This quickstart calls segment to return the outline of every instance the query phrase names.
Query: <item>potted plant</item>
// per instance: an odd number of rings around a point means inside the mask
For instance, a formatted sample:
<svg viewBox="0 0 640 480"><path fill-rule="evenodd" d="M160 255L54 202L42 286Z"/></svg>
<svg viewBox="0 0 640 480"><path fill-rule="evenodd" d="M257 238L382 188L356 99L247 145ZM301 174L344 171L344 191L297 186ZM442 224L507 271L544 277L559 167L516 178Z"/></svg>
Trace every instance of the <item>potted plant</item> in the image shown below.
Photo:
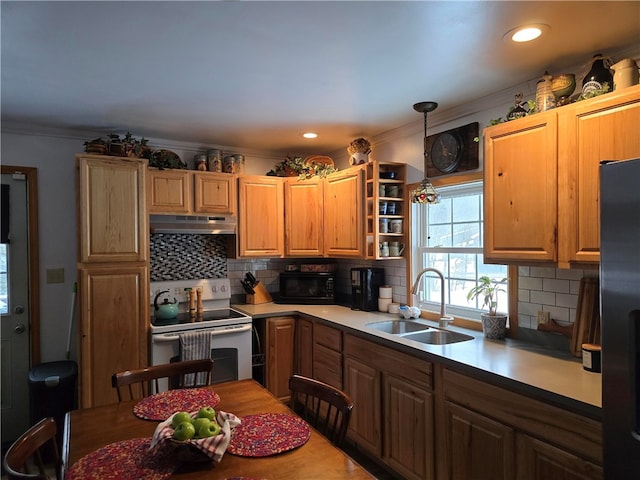
<svg viewBox="0 0 640 480"><path fill-rule="evenodd" d="M483 276L479 278L479 283L468 292L467 299L472 300L482 296L483 302L482 307L488 307L488 313L481 314L483 330L486 338L497 339L505 339L506 325L507 315L498 313L497 311L498 301L498 294L505 291L503 284L508 279L504 278L500 280L493 280L487 276Z"/></svg>
<svg viewBox="0 0 640 480"><path fill-rule="evenodd" d="M332 164L324 164L309 162L301 157L296 157L286 156L284 160L276 165L275 168L266 173L269 176L274 176L287 177L298 176L300 180L309 179L315 176L323 178L327 175L336 171L337 171Z"/></svg>

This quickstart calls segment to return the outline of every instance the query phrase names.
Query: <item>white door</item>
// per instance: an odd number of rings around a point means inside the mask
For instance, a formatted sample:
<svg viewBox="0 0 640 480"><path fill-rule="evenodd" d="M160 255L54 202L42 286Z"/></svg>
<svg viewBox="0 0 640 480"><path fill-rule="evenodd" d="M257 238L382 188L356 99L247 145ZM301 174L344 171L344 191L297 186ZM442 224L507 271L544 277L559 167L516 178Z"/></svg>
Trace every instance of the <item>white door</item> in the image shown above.
<svg viewBox="0 0 640 480"><path fill-rule="evenodd" d="M28 284L29 276L28 253L28 227L27 182L24 174L2 174L2 220L4 224L9 217L8 227L9 243L0 243L0 267L1 369L1 411L2 443L14 440L29 427L29 394L28 375L30 359L29 314L29 297ZM3 237L2 242L8 241Z"/></svg>

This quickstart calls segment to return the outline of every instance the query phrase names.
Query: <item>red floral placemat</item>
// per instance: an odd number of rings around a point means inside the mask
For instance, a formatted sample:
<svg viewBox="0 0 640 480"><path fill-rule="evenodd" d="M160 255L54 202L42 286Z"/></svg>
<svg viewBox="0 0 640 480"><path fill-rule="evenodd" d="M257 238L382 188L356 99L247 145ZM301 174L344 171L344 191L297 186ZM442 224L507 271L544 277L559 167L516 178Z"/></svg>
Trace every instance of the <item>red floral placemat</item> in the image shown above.
<svg viewBox="0 0 640 480"><path fill-rule="evenodd" d="M169 455L153 455L149 450L152 438L137 438L110 444L83 457L75 463L66 473L65 480L136 480L143 479L154 480L163 480L169 478L181 463Z"/></svg>
<svg viewBox="0 0 640 480"><path fill-rule="evenodd" d="M158 393L144 398L134 406L133 413L138 417L143 419L159 421L164 421L176 412L181 411L192 412L206 406L216 407L220 401L219 395L211 390L200 388L188 388L186 389L176 389Z"/></svg>
<svg viewBox="0 0 640 480"><path fill-rule="evenodd" d="M250 415L242 418L242 423L233 430L231 440L227 449L229 453L240 456L255 457L262 457L276 454L296 448L307 442L310 436L310 426L302 419L294 415L278 413L266 413L264 414Z"/></svg>

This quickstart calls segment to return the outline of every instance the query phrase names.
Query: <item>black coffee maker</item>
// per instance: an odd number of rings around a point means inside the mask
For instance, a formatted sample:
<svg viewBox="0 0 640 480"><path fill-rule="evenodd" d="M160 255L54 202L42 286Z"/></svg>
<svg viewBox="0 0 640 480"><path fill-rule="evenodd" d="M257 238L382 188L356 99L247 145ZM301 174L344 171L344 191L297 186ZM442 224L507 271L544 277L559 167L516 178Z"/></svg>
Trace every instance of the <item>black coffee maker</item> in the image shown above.
<svg viewBox="0 0 640 480"><path fill-rule="evenodd" d="M364 268L351 268L351 274L352 296L352 310L373 311L378 310L379 287L385 285L384 268Z"/></svg>

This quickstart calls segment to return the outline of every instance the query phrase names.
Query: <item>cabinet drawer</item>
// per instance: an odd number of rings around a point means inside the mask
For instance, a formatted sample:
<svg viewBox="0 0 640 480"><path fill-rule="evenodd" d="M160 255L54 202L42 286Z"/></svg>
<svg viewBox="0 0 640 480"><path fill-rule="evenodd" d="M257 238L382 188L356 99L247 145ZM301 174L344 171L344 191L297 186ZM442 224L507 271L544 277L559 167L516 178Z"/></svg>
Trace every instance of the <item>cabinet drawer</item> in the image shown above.
<svg viewBox="0 0 640 480"><path fill-rule="evenodd" d="M342 377L342 354L329 349L319 344L315 344L313 353L314 355L314 378L329 384L335 387L342 389L343 382Z"/></svg>
<svg viewBox="0 0 640 480"><path fill-rule="evenodd" d="M433 389L433 382L432 363L417 358L411 355L405 354L360 338L349 335L345 335L344 340L344 355L356 358L360 361L378 370L386 372L391 372L399 378L403 378L420 387L428 389Z"/></svg>
<svg viewBox="0 0 640 480"><path fill-rule="evenodd" d="M342 352L342 332L334 328L322 324L316 323L314 329L314 340L315 344L322 345L337 352Z"/></svg>

